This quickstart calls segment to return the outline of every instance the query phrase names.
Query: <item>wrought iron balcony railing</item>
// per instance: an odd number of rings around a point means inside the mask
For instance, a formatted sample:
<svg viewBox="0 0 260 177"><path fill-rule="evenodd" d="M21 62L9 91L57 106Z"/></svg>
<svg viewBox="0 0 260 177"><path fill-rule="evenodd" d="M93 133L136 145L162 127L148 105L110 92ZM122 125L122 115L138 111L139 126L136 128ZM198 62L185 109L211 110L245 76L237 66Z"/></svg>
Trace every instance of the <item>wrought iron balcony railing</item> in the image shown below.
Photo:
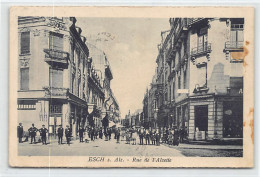
<svg viewBox="0 0 260 177"><path fill-rule="evenodd" d="M225 43L225 50L234 50L238 49L243 50L244 41L228 41L226 42Z"/></svg>
<svg viewBox="0 0 260 177"><path fill-rule="evenodd" d="M50 97L50 96L54 97L63 96L67 96L67 95L69 91L69 89L67 88L63 88L49 87L45 87L43 88L45 91L45 97Z"/></svg>
<svg viewBox="0 0 260 177"><path fill-rule="evenodd" d="M45 55L45 61L48 62L59 63L68 65L66 64L68 64L69 54L69 53L63 51L52 49L44 49Z"/></svg>
<svg viewBox="0 0 260 177"><path fill-rule="evenodd" d="M209 43L204 43L204 45L201 45L192 49L191 52L191 57L197 57L197 56L206 54L211 52L211 44Z"/></svg>
<svg viewBox="0 0 260 177"><path fill-rule="evenodd" d="M193 18L189 19L189 23L188 21L189 25L191 25L200 21L204 19L205 18Z"/></svg>

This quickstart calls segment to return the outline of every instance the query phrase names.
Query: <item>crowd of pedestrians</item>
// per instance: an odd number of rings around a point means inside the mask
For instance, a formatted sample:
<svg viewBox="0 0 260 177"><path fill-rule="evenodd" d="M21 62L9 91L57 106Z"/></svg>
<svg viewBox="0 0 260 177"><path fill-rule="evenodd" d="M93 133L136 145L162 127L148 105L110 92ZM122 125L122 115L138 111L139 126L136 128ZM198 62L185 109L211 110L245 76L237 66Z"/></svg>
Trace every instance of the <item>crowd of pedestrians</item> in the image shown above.
<svg viewBox="0 0 260 177"><path fill-rule="evenodd" d="M179 143L184 143L187 139L187 131L185 127L180 129L175 128L169 129L162 129L164 130L156 129L145 129L142 127L138 129L128 128L123 127L119 128L114 127L112 128L108 127L106 128L85 126L87 127L80 126L77 131L77 136L79 136L79 143L89 143L90 141L94 141L98 139L104 139L104 141L110 141L112 137L112 134L114 134L113 138L116 139L116 143L120 143L120 137L128 144L136 145L138 140L140 145L154 145L159 146L161 142L171 145L179 145ZM41 129L37 129L33 124L28 130L29 135L27 135L25 141L28 141L28 137L30 137L30 144L36 143L36 133L39 132L41 137L37 142L42 142L43 146L47 144L46 139L48 133L48 129L43 124ZM58 145L64 144L62 143L64 134L66 139L66 144L70 145L70 143L72 137L72 133L71 129L69 125L66 126L65 131L60 124L56 131L56 135L58 136ZM17 135L19 143L23 143L22 139L26 132L23 129L22 123L19 123L17 130Z"/></svg>

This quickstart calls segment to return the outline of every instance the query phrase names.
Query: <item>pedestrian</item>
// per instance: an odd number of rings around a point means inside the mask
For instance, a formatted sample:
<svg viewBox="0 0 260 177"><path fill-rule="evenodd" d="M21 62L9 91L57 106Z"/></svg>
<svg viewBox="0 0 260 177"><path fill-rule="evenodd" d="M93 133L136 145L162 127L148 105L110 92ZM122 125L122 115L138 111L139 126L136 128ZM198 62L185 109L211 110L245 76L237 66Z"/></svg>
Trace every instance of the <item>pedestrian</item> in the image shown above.
<svg viewBox="0 0 260 177"><path fill-rule="evenodd" d="M131 139L130 134L129 130L126 130L126 144L130 144L130 137Z"/></svg>
<svg viewBox="0 0 260 177"><path fill-rule="evenodd" d="M132 139L131 137L132 143L132 145L136 145L137 131L134 131L132 134Z"/></svg>
<svg viewBox="0 0 260 177"><path fill-rule="evenodd" d="M173 145L177 145L178 147L179 143L179 130L176 128L174 131L174 133L173 138L174 136L173 141Z"/></svg>
<svg viewBox="0 0 260 177"><path fill-rule="evenodd" d="M120 138L120 129L119 127L116 133L117 135L116 134L117 138L117 143L121 143L119 142Z"/></svg>
<svg viewBox="0 0 260 177"><path fill-rule="evenodd" d="M174 131L173 130L171 131L170 129L167 139L168 139L168 143L169 145L173 145L174 135Z"/></svg>
<svg viewBox="0 0 260 177"><path fill-rule="evenodd" d="M28 129L29 133L29 135L31 138L31 143L30 144L34 143L33 142L33 140L35 145L36 141L35 139L36 133L38 130L35 126L34 128L34 123L31 125L33 126Z"/></svg>
<svg viewBox="0 0 260 177"><path fill-rule="evenodd" d="M90 129L92 128L88 127L87 128L88 136L91 140L91 133Z"/></svg>
<svg viewBox="0 0 260 177"><path fill-rule="evenodd" d="M112 132L110 128L108 128L108 139L111 140L111 136Z"/></svg>
<svg viewBox="0 0 260 177"><path fill-rule="evenodd" d="M40 129L39 130L41 138L42 144L43 146L44 144L47 145L46 140L46 135L48 131L47 127L46 129L44 124L43 126L42 124L42 128Z"/></svg>
<svg viewBox="0 0 260 177"><path fill-rule="evenodd" d="M92 141L94 141L94 130L93 126L90 130L91 140Z"/></svg>
<svg viewBox="0 0 260 177"><path fill-rule="evenodd" d="M99 138L102 139L103 137L102 127L101 129L100 127L99 134Z"/></svg>
<svg viewBox="0 0 260 177"><path fill-rule="evenodd" d="M98 127L95 127L94 132L95 139L98 139Z"/></svg>
<svg viewBox="0 0 260 177"><path fill-rule="evenodd" d="M148 130L146 130L145 135L146 145L150 145L150 134Z"/></svg>
<svg viewBox="0 0 260 177"><path fill-rule="evenodd" d="M141 145L143 145L144 131L142 127L139 131L140 146Z"/></svg>
<svg viewBox="0 0 260 177"><path fill-rule="evenodd" d="M83 139L83 137L85 130L83 126L81 126L79 130L78 129L80 139L80 143L83 142L84 142Z"/></svg>
<svg viewBox="0 0 260 177"><path fill-rule="evenodd" d="M67 125L65 131L66 140L68 145L70 145L71 131L71 130L69 126L70 125Z"/></svg>
<svg viewBox="0 0 260 177"><path fill-rule="evenodd" d="M160 134L159 130L157 130L155 135L156 141L156 145L159 146L160 146Z"/></svg>
<svg viewBox="0 0 260 177"><path fill-rule="evenodd" d="M23 128L22 123L19 123L19 126L17 126L17 132L18 142L21 143L22 143L23 132Z"/></svg>
<svg viewBox="0 0 260 177"><path fill-rule="evenodd" d="M57 129L58 139L58 144L62 144L63 135L64 129L63 130L62 125L59 125L59 128Z"/></svg>
<svg viewBox="0 0 260 177"><path fill-rule="evenodd" d="M184 130L185 132L184 128L181 128L179 134L180 132L180 143L183 143L184 139L184 134L185 134Z"/></svg>
<svg viewBox="0 0 260 177"><path fill-rule="evenodd" d="M156 137L155 136L156 132L154 131L152 131L151 136L152 145L155 145L156 141Z"/></svg>

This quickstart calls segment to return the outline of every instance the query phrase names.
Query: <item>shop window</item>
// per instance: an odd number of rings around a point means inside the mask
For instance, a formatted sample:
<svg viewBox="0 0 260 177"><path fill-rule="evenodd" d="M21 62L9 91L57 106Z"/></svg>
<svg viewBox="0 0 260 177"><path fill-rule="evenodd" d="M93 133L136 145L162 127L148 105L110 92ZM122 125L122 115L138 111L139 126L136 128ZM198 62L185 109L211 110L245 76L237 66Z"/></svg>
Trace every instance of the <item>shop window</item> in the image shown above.
<svg viewBox="0 0 260 177"><path fill-rule="evenodd" d="M20 48L21 46L20 51L21 49L20 53L22 54L26 54L30 53L30 32L22 32L21 35Z"/></svg>
<svg viewBox="0 0 260 177"><path fill-rule="evenodd" d="M18 110L35 110L36 108L36 101L32 100L19 100L17 106Z"/></svg>
<svg viewBox="0 0 260 177"><path fill-rule="evenodd" d="M224 102L223 105L223 137L226 138L242 138L243 136L243 101L235 101L231 102Z"/></svg>
<svg viewBox="0 0 260 177"><path fill-rule="evenodd" d="M230 87L228 89L229 94L233 96L239 96L243 94L243 77L230 77Z"/></svg>
<svg viewBox="0 0 260 177"><path fill-rule="evenodd" d="M59 50L63 50L63 36L62 34L50 32L49 39L49 47L50 49Z"/></svg>
<svg viewBox="0 0 260 177"><path fill-rule="evenodd" d="M50 87L58 88L62 88L63 86L63 70L59 69L50 68Z"/></svg>
<svg viewBox="0 0 260 177"><path fill-rule="evenodd" d="M20 71L20 90L29 90L29 68L21 68Z"/></svg>

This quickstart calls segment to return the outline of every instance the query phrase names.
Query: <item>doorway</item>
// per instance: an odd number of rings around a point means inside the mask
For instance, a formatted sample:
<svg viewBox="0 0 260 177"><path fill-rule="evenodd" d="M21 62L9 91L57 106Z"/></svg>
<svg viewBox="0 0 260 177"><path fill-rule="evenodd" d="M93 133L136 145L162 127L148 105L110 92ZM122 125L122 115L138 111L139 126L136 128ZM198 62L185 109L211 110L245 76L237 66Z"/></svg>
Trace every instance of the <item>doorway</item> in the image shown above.
<svg viewBox="0 0 260 177"><path fill-rule="evenodd" d="M56 138L57 132L57 127L58 129L59 125L62 125L62 104L51 104L50 107L49 125L49 136L51 136L55 138Z"/></svg>
<svg viewBox="0 0 260 177"><path fill-rule="evenodd" d="M204 105L206 106L195 106L195 130L199 129L197 130L199 131L203 131L207 132L208 130L208 105Z"/></svg>

